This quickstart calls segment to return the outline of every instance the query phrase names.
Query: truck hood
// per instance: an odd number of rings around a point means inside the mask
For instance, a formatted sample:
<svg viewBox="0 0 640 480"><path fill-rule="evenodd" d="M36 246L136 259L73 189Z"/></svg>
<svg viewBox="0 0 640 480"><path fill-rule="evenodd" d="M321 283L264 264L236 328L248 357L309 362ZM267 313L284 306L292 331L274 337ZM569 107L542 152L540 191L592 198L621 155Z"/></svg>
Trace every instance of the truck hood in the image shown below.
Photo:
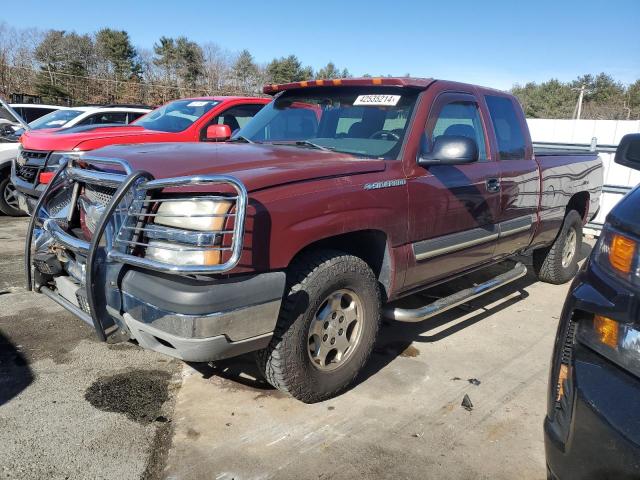
<svg viewBox="0 0 640 480"><path fill-rule="evenodd" d="M113 145L91 152L91 157L103 157L118 158L127 162L133 170L146 170L156 178L166 178L192 175L215 174L226 174L235 176L243 182L248 191L252 191L273 186L320 178L352 175L385 170L385 161L376 159L365 159L346 154L289 146L278 146L263 144L219 143L163 143L159 144Z"/></svg>
<svg viewBox="0 0 640 480"><path fill-rule="evenodd" d="M32 150L57 151L70 151L76 148L82 149L82 143L88 140L111 139L118 143L137 142L142 141L147 142L160 141L167 138L169 133L149 130L139 126L130 125L116 126L95 126L74 127L67 129L46 129L25 131L20 140L24 148Z"/></svg>

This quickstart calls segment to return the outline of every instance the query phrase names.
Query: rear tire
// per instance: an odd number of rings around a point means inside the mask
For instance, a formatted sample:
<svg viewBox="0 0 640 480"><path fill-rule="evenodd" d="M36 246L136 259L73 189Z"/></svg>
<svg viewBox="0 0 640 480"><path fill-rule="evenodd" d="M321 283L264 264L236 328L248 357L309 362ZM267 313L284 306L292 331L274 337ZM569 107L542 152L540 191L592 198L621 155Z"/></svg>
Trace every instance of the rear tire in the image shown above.
<svg viewBox="0 0 640 480"><path fill-rule="evenodd" d="M578 268L578 256L582 246L582 218L577 211L571 209L565 217L562 227L553 244L549 247L533 251L533 264L534 270L539 280L549 283L556 284L560 284L565 283L573 278L577 272Z"/></svg>
<svg viewBox="0 0 640 480"><path fill-rule="evenodd" d="M304 254L293 262L288 272L287 290L273 337L269 346L256 354L257 363L266 380L276 388L306 403L319 402L335 396L350 386L370 356L378 331L380 320L380 293L377 279L369 267L362 259L334 250L324 250Z"/></svg>
<svg viewBox="0 0 640 480"><path fill-rule="evenodd" d="M18 200L18 193L15 187L11 182L10 177L5 177L0 180L0 210L3 214L16 217L25 215L25 212L19 209Z"/></svg>

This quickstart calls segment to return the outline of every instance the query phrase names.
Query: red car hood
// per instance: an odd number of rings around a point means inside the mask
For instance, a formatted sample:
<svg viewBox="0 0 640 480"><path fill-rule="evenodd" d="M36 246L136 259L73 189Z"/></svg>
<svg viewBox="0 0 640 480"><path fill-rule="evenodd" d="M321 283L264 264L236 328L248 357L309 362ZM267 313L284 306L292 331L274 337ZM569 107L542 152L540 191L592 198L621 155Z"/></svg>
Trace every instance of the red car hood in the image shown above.
<svg viewBox="0 0 640 480"><path fill-rule="evenodd" d="M235 176L243 182L247 190L251 191L277 185L326 177L351 175L385 170L385 161L376 159L365 159L346 154L297 147L232 143L160 143L162 144L113 145L91 152L89 157L102 157L118 158L127 162L133 170L146 170L156 178L164 178L204 174L226 174Z"/></svg>
<svg viewBox="0 0 640 480"><path fill-rule="evenodd" d="M51 151L70 151L79 146L82 150L82 143L88 140L111 139L119 143L135 143L139 141L147 142L160 141L170 135L165 132L148 130L140 126L128 125L103 127L97 126L79 131L74 127L70 132L63 129L47 129L27 131L22 136L20 141L25 149Z"/></svg>

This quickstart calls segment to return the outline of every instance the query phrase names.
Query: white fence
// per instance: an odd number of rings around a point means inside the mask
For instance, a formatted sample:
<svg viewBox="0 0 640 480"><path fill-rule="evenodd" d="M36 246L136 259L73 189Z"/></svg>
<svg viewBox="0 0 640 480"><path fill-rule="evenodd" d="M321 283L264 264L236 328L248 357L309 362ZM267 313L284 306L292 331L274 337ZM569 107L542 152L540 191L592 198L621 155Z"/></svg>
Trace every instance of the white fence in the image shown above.
<svg viewBox="0 0 640 480"><path fill-rule="evenodd" d="M640 121L608 120L571 120L549 119L527 119L533 141L554 143L590 145L594 136L597 140L597 145L617 145L624 135L630 133L640 133ZM601 152L600 155L604 164L604 190L599 213L593 224L602 224L607 214L620 199L628 189L640 183L640 172L614 163L614 154Z"/></svg>

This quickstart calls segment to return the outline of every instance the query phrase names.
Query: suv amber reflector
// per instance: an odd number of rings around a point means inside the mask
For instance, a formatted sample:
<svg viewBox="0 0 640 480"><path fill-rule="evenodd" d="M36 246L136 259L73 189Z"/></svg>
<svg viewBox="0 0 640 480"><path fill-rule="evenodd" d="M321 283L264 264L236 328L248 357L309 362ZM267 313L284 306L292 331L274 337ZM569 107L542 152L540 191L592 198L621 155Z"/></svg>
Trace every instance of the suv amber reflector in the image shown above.
<svg viewBox="0 0 640 480"><path fill-rule="evenodd" d="M594 329L600 342L605 345L613 349L616 349L618 345L619 330L618 326L618 322L609 318L597 315L593 319L594 325Z"/></svg>
<svg viewBox="0 0 640 480"><path fill-rule="evenodd" d="M609 260L612 266L617 270L623 273L630 273L632 266L636 246L634 241L628 238L618 234L613 234L609 254Z"/></svg>

